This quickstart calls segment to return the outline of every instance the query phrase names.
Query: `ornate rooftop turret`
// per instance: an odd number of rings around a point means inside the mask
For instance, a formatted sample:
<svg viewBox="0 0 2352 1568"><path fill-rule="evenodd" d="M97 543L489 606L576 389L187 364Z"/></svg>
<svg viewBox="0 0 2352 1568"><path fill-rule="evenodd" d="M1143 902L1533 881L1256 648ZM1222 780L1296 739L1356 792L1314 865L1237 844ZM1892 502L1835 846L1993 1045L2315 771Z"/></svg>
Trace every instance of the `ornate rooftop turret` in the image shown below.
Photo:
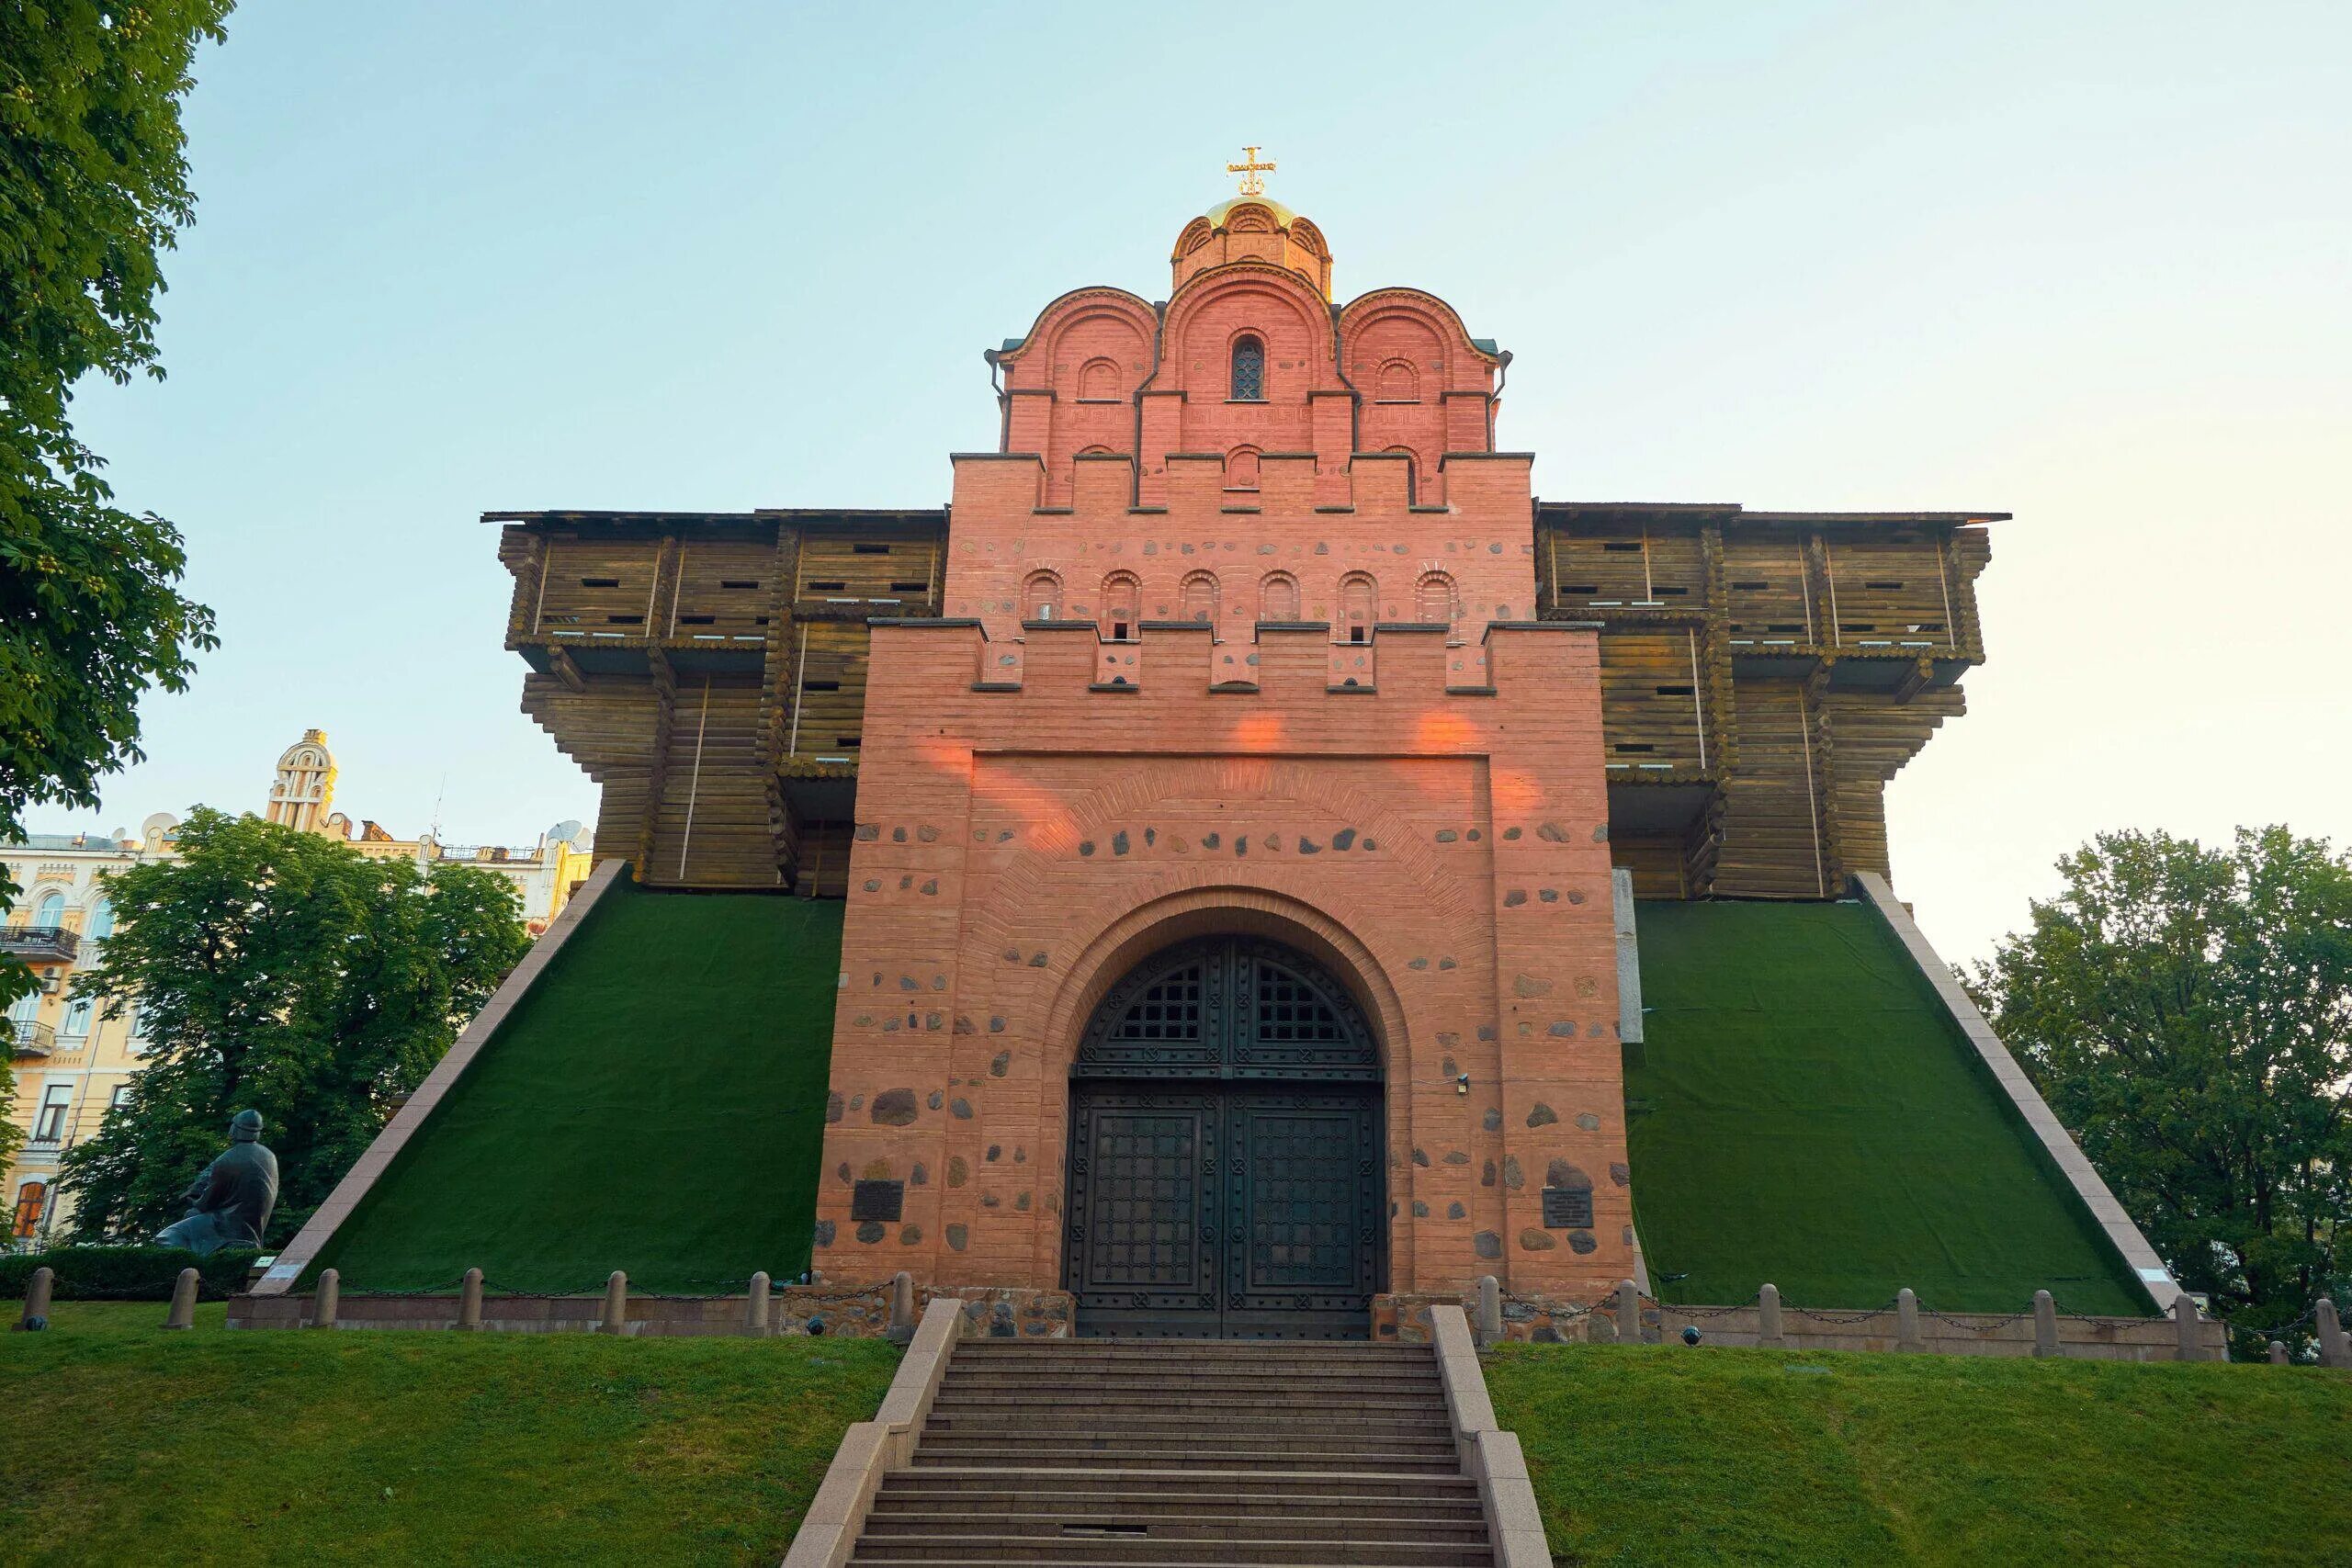
<svg viewBox="0 0 2352 1568"><path fill-rule="evenodd" d="M1331 254L1317 226L1282 204L1258 194L1248 194L1220 202L1185 225L1171 252L1172 288L1180 289L1196 274L1231 261L1249 259L1266 261L1289 268L1308 279L1326 299L1331 298Z"/></svg>

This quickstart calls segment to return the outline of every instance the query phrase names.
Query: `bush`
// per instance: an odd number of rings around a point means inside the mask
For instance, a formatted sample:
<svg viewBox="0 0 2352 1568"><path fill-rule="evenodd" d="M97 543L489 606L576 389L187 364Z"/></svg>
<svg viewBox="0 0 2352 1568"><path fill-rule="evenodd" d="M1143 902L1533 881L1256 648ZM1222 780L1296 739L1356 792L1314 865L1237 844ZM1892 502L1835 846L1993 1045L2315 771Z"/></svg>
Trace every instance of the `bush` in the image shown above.
<svg viewBox="0 0 2352 1568"><path fill-rule="evenodd" d="M183 1249L155 1247L58 1247L46 1252L0 1256L0 1299L22 1299L34 1271L44 1265L55 1270L54 1298L62 1301L168 1301L182 1269L193 1266L199 1270L199 1298L219 1301L242 1290L257 1252L251 1249L222 1250L205 1257Z"/></svg>

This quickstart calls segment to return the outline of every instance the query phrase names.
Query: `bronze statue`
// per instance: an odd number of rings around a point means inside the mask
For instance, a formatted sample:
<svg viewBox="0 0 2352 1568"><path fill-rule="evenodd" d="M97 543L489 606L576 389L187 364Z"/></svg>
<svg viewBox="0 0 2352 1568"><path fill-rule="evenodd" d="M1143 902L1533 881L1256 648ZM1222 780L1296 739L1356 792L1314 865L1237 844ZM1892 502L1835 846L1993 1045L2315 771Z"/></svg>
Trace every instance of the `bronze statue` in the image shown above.
<svg viewBox="0 0 2352 1568"><path fill-rule="evenodd" d="M239 1111L231 1122L231 1145L195 1179L185 1195L190 1205L188 1214L162 1232L156 1239L159 1246L183 1248L203 1256L230 1247L259 1247L277 1198L280 1180L275 1153L258 1142L264 1121L255 1110Z"/></svg>

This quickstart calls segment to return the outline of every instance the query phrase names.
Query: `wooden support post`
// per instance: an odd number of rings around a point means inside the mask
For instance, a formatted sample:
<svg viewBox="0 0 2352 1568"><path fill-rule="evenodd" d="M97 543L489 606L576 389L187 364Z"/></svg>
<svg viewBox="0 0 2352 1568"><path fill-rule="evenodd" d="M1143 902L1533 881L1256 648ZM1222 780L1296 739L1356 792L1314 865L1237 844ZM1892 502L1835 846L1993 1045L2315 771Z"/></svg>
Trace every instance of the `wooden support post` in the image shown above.
<svg viewBox="0 0 2352 1568"><path fill-rule="evenodd" d="M599 1331L608 1335L622 1335L627 1332L628 1312L628 1278L625 1271L616 1269L609 1275L606 1288L604 1314Z"/></svg>
<svg viewBox="0 0 2352 1568"><path fill-rule="evenodd" d="M469 1268L463 1276L457 1327L462 1330L475 1330L480 1328L482 1315L483 1271L478 1268Z"/></svg>
<svg viewBox="0 0 2352 1568"><path fill-rule="evenodd" d="M2047 1290L2037 1290L2033 1298L2034 1335L2033 1355L2037 1358L2055 1358L2061 1355L2053 1298Z"/></svg>
<svg viewBox="0 0 2352 1568"><path fill-rule="evenodd" d="M312 1327L331 1329L334 1327L339 1313L339 1270L329 1267L321 1273L314 1291Z"/></svg>
<svg viewBox="0 0 2352 1568"><path fill-rule="evenodd" d="M751 1279L748 1292L746 1317L746 1333L752 1337L768 1337L771 1332L771 1277L765 1270L754 1272Z"/></svg>
<svg viewBox="0 0 2352 1568"><path fill-rule="evenodd" d="M1644 1342L1639 1288L1634 1280L1626 1280L1621 1281L1616 1292L1619 1336L1623 1342L1636 1345Z"/></svg>
<svg viewBox="0 0 2352 1568"><path fill-rule="evenodd" d="M34 1269L28 1283L17 1328L22 1331L41 1331L47 1328L53 1291L54 1270L46 1265Z"/></svg>
<svg viewBox="0 0 2352 1568"><path fill-rule="evenodd" d="M1897 1339L1896 1348L1898 1351L1917 1352L1925 1349L1919 1325L1919 1309L1915 1292L1907 1287L1899 1290L1897 1299Z"/></svg>
<svg viewBox="0 0 2352 1568"><path fill-rule="evenodd" d="M167 1330L184 1330L191 1328L200 1277L197 1268L187 1267L179 1271L164 1326Z"/></svg>
<svg viewBox="0 0 2352 1568"><path fill-rule="evenodd" d="M1495 1275L1481 1276L1477 1283L1477 1328L1479 1343L1483 1346L1499 1342L1502 1337L1502 1326L1499 1283Z"/></svg>
<svg viewBox="0 0 2352 1568"><path fill-rule="evenodd" d="M1781 1297L1776 1285L1767 1282L1760 1286L1758 1296L1759 1325L1758 1345L1762 1348L1787 1348L1783 1325Z"/></svg>
<svg viewBox="0 0 2352 1568"><path fill-rule="evenodd" d="M2193 1361L2204 1359L2198 1335L2199 1316L2197 1305L2186 1291L2176 1296L2173 1305L2173 1314L2177 1329L2177 1344L2176 1359L2183 1361Z"/></svg>

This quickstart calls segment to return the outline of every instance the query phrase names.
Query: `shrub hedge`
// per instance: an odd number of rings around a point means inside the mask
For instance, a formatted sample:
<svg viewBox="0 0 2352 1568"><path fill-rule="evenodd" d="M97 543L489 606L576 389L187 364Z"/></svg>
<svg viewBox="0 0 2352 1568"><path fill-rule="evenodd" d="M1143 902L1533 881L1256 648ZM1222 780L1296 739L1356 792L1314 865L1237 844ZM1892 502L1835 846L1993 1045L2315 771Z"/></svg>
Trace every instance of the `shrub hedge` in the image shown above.
<svg viewBox="0 0 2352 1568"><path fill-rule="evenodd" d="M168 1301L181 1269L193 1266L199 1270L199 1298L220 1301L242 1289L256 1254L253 1249L225 1250L201 1257L187 1250L150 1246L59 1247L47 1252L0 1255L0 1299L22 1299L34 1271L44 1265L55 1270L53 1292L55 1300Z"/></svg>

